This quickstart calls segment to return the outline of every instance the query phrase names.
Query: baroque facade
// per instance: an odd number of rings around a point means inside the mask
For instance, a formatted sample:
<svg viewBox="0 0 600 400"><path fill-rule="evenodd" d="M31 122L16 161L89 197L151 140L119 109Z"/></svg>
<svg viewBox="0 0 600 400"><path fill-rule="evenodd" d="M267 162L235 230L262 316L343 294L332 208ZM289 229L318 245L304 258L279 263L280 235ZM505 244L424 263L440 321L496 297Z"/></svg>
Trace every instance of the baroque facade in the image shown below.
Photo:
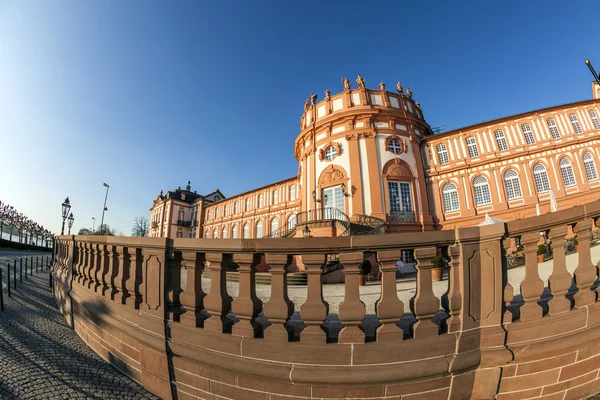
<svg viewBox="0 0 600 400"><path fill-rule="evenodd" d="M228 198L218 191L203 196L191 191L191 186L158 195L152 207L150 237L241 238L327 236L437 230L477 225L489 215L504 220L520 219L598 200L600 193L598 166L600 158L600 87L592 85L593 99L527 112L434 135L411 91L398 84L392 93L381 82L378 89L368 89L360 74L353 89L347 77L343 79L343 92L333 95L328 91L320 102L313 93L306 101L300 121L300 132L294 143L294 153L298 163L297 176Z"/></svg>

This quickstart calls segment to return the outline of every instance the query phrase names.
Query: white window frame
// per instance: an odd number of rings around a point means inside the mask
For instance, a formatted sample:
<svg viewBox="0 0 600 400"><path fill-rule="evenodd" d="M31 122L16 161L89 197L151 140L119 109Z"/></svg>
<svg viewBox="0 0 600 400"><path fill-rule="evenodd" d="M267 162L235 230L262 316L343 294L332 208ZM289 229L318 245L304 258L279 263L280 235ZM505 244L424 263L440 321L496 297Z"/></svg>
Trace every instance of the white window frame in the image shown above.
<svg viewBox="0 0 600 400"><path fill-rule="evenodd" d="M573 113L569 115L569 119L573 128L573 129L576 134L580 134L583 132L581 126L575 113Z"/></svg>
<svg viewBox="0 0 600 400"><path fill-rule="evenodd" d="M530 124L526 123L521 125L522 132L527 145L532 145L536 143L534 135Z"/></svg>
<svg viewBox="0 0 600 400"><path fill-rule="evenodd" d="M586 152L583 156L584 169L585 169L588 180L589 181L597 180L598 178L597 170L595 164L595 162L593 157L590 153Z"/></svg>
<svg viewBox="0 0 600 400"><path fill-rule="evenodd" d="M480 206L487 205L492 203L492 199L489 184L486 178L482 176L477 176L473 181L473 189L475 200L476 206Z"/></svg>
<svg viewBox="0 0 600 400"><path fill-rule="evenodd" d="M279 230L279 221L278 217L274 217L271 221L270 226L270 233L273 234Z"/></svg>
<svg viewBox="0 0 600 400"><path fill-rule="evenodd" d="M495 131L494 130L494 134L497 146L499 151L503 151L508 150L508 146L506 138L504 132L499 129Z"/></svg>
<svg viewBox="0 0 600 400"><path fill-rule="evenodd" d="M259 239L263 237L263 225L262 220L259 220L255 225L256 238Z"/></svg>
<svg viewBox="0 0 600 400"><path fill-rule="evenodd" d="M227 227L223 227L221 231L221 238L225 239L229 237L228 236Z"/></svg>
<svg viewBox="0 0 600 400"><path fill-rule="evenodd" d="M541 193L548 192L551 188L550 183L546 169L544 165L538 163L533 166L534 181L537 193Z"/></svg>
<svg viewBox="0 0 600 400"><path fill-rule="evenodd" d="M467 137L465 140L467 146L469 157L473 158L479 156L479 153L476 140L474 137Z"/></svg>
<svg viewBox="0 0 600 400"><path fill-rule="evenodd" d="M560 132L558 128L558 126L554 118L548 118L546 121L548 127L551 134L552 138L557 139L561 138Z"/></svg>
<svg viewBox="0 0 600 400"><path fill-rule="evenodd" d="M273 192L273 203L274 205L279 203L279 190L277 189L276 188Z"/></svg>
<svg viewBox="0 0 600 400"><path fill-rule="evenodd" d="M290 197L290 201L292 201L296 199L296 185L291 185L289 191Z"/></svg>
<svg viewBox="0 0 600 400"><path fill-rule="evenodd" d="M596 113L595 110L589 110L589 115L593 125L596 130L600 130L600 122Z"/></svg>
<svg viewBox="0 0 600 400"><path fill-rule="evenodd" d="M242 237L243 239L247 239L250 238L250 225L247 223L246 222L243 226L242 231Z"/></svg>
<svg viewBox="0 0 600 400"><path fill-rule="evenodd" d="M251 198L246 198L245 201L245 211L247 211L251 210Z"/></svg>
<svg viewBox="0 0 600 400"><path fill-rule="evenodd" d="M449 212L456 211L460 210L460 204L458 196L458 189L454 183L446 183L442 188L442 196L443 202L444 212Z"/></svg>
<svg viewBox="0 0 600 400"><path fill-rule="evenodd" d="M259 194L258 197L258 209L263 208L264 204L263 198L263 194Z"/></svg>
<svg viewBox="0 0 600 400"><path fill-rule="evenodd" d="M505 172L503 177L505 186L506 193L509 200L515 199L523 197L518 173L514 170L510 169Z"/></svg>
<svg viewBox="0 0 600 400"><path fill-rule="evenodd" d="M576 185L575 174L571 163L569 159L564 157L559 160L559 166L564 187L568 187Z"/></svg>
<svg viewBox="0 0 600 400"><path fill-rule="evenodd" d="M237 239L238 237L238 224L234 224L232 228L232 238Z"/></svg>
<svg viewBox="0 0 600 400"><path fill-rule="evenodd" d="M396 139L392 139L387 142L388 147L388 150L395 154L400 154L402 151L402 147L400 142Z"/></svg>
<svg viewBox="0 0 600 400"><path fill-rule="evenodd" d="M337 150L336 146L330 146L326 149L325 154L325 159L328 161L330 161L334 159L337 155Z"/></svg>
<svg viewBox="0 0 600 400"><path fill-rule="evenodd" d="M441 143L437 145L436 144L436 148L438 159L439 164L443 165L444 164L448 164L449 162L449 158L447 148L445 144Z"/></svg>

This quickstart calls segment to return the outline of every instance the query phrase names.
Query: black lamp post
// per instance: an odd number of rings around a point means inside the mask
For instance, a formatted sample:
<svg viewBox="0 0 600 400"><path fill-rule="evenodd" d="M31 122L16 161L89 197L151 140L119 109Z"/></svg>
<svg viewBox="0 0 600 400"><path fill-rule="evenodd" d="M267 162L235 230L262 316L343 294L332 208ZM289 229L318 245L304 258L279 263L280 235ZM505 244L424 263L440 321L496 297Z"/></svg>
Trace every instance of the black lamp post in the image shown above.
<svg viewBox="0 0 600 400"><path fill-rule="evenodd" d="M72 212L68 218L68 233L70 236L70 232L73 225L74 219Z"/></svg>
<svg viewBox="0 0 600 400"><path fill-rule="evenodd" d="M66 220L68 215L71 208L70 202L68 196L62 204L62 220L63 220L62 224L61 235L64 235L65 221Z"/></svg>
<svg viewBox="0 0 600 400"><path fill-rule="evenodd" d="M103 224L104 218L104 212L107 211L106 203L109 189L109 185L105 183L103 183L104 187L106 187L106 191L104 204L101 221L100 230L100 235L103 235L104 228Z"/></svg>
<svg viewBox="0 0 600 400"><path fill-rule="evenodd" d="M594 69L591 63L587 58L585 61L585 62L588 67L593 75L596 82L600 85L600 78Z"/></svg>

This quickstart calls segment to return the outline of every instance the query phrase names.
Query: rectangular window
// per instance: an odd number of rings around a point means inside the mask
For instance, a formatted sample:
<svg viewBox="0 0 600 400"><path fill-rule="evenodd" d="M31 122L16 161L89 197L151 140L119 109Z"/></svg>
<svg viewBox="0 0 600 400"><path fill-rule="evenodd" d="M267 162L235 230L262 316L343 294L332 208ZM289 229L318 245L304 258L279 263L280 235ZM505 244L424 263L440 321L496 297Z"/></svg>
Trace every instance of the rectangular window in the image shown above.
<svg viewBox="0 0 600 400"><path fill-rule="evenodd" d="M388 191L390 202L390 209L391 213L405 213L403 212L411 213L413 212L411 191L410 188L410 183L406 182L390 181L388 183Z"/></svg>
<svg viewBox="0 0 600 400"><path fill-rule="evenodd" d="M412 250L402 250L401 253L401 259L403 263L408 264L415 264L416 262L414 258L414 251Z"/></svg>
<svg viewBox="0 0 600 400"><path fill-rule="evenodd" d="M600 130L600 122L596 113L594 110L590 110L589 113L591 119L594 127L595 129Z"/></svg>
<svg viewBox="0 0 600 400"><path fill-rule="evenodd" d="M581 134L582 132L582 130L577 117L575 114L570 114L569 118L571 122L575 133L577 134Z"/></svg>
<svg viewBox="0 0 600 400"><path fill-rule="evenodd" d="M439 163L442 164L447 164L449 161L448 153L445 144L438 144L436 147L438 158Z"/></svg>
<svg viewBox="0 0 600 400"><path fill-rule="evenodd" d="M475 138L469 136L466 140L467 147L469 155L471 158L479 156L479 154Z"/></svg>
<svg viewBox="0 0 600 400"><path fill-rule="evenodd" d="M535 139L533 133L529 124L523 124L521 127L526 143L530 145L535 144Z"/></svg>
<svg viewBox="0 0 600 400"><path fill-rule="evenodd" d="M556 139L560 138L560 134L558 128L554 119L548 119L547 121L547 125L550 131L552 138Z"/></svg>
<svg viewBox="0 0 600 400"><path fill-rule="evenodd" d="M258 196L258 207L259 209L263 207L263 196L262 194Z"/></svg>
<svg viewBox="0 0 600 400"><path fill-rule="evenodd" d="M508 149L508 147L506 139L503 131L501 130L496 130L494 133L496 141L499 151L504 151Z"/></svg>

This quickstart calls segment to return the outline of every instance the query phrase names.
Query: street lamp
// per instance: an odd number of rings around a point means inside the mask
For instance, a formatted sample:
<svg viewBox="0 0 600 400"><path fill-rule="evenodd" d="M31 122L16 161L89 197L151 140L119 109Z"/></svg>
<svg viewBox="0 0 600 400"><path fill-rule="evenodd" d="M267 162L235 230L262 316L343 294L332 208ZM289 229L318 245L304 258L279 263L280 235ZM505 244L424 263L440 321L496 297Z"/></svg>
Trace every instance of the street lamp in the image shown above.
<svg viewBox="0 0 600 400"><path fill-rule="evenodd" d="M588 59L586 59L585 62L588 67L593 75L596 82L600 85L600 78L596 72Z"/></svg>
<svg viewBox="0 0 600 400"><path fill-rule="evenodd" d="M63 220L62 224L61 235L64 235L65 220L69 214L69 212L71 208L70 202L68 196L62 204L62 220Z"/></svg>
<svg viewBox="0 0 600 400"><path fill-rule="evenodd" d="M74 219L72 212L68 218L68 233L70 236L70 232L73 225Z"/></svg>
<svg viewBox="0 0 600 400"><path fill-rule="evenodd" d="M92 233L94 233L95 229L95 217L92 217L93 221L93 226Z"/></svg>
<svg viewBox="0 0 600 400"><path fill-rule="evenodd" d="M103 235L104 229L104 223L103 225L104 215L105 211L107 211L106 204L109 189L109 185L105 183L103 183L104 187L106 187L106 191L105 198L102 215L101 222L101 230L100 235Z"/></svg>

